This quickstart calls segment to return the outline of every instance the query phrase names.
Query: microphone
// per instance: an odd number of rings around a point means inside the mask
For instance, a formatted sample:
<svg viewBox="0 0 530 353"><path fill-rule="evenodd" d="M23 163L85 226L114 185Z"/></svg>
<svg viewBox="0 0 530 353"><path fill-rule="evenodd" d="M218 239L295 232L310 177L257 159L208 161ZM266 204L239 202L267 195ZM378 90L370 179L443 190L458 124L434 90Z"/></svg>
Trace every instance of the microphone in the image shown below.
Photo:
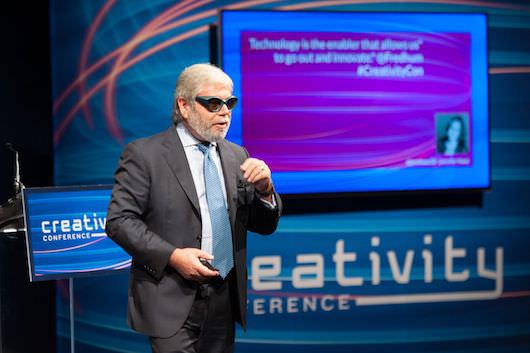
<svg viewBox="0 0 530 353"><path fill-rule="evenodd" d="M14 149L13 145L11 143L7 142L5 145L7 149L8 149L14 153L14 162L15 160L14 169L14 179L13 183L15 194L15 195L19 194L24 186L20 179L20 169L19 156L18 151Z"/></svg>

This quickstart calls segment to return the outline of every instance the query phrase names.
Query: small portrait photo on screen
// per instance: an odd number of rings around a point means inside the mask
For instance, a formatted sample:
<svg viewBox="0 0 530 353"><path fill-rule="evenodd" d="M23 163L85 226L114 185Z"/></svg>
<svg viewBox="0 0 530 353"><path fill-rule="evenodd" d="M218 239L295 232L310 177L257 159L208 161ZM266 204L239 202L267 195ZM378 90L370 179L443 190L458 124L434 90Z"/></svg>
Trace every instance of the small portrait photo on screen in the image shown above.
<svg viewBox="0 0 530 353"><path fill-rule="evenodd" d="M469 114L464 112L458 112L454 113L439 113L435 114L437 145L437 153L441 155L450 156L460 154L465 154L469 152Z"/></svg>

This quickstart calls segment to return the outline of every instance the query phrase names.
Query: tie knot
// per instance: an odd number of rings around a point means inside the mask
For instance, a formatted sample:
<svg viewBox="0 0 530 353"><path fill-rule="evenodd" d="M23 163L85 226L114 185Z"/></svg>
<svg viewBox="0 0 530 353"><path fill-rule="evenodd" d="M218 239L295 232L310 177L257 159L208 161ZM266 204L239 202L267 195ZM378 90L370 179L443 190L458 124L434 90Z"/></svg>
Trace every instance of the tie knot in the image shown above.
<svg viewBox="0 0 530 353"><path fill-rule="evenodd" d="M202 153L206 155L209 153L209 149L212 145L209 143L200 143L196 145Z"/></svg>

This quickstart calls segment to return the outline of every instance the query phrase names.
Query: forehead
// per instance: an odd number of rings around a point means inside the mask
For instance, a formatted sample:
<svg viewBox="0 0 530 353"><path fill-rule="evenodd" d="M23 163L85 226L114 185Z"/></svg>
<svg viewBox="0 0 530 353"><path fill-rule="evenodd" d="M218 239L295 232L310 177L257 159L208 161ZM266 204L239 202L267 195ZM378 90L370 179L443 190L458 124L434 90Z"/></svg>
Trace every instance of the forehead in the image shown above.
<svg viewBox="0 0 530 353"><path fill-rule="evenodd" d="M199 90L198 95L211 96L218 96L222 98L228 98L232 93L231 86L227 84L223 83L209 83L201 86L201 89Z"/></svg>

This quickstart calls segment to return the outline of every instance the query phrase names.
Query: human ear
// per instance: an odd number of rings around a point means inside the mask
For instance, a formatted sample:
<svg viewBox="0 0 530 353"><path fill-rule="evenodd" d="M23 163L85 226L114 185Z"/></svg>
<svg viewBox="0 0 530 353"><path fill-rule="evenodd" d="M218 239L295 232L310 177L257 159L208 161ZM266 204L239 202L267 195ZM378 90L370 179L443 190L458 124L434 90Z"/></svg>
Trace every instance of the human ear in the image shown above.
<svg viewBox="0 0 530 353"><path fill-rule="evenodd" d="M180 115L185 119L187 119L189 116L191 107L190 106L190 105L186 99L182 97L178 97L177 102L178 108L180 112Z"/></svg>

